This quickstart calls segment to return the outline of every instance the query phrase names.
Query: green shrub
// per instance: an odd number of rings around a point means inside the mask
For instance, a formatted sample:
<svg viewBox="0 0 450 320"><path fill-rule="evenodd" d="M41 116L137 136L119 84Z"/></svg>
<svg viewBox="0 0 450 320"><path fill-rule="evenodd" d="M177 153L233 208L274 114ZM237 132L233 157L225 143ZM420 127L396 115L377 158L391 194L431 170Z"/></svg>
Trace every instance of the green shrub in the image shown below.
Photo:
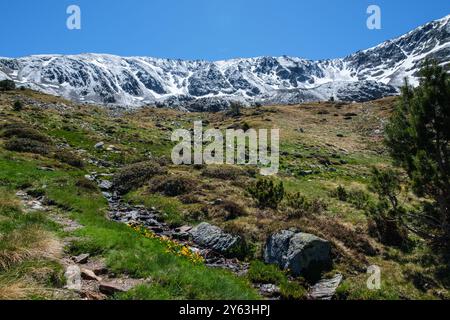
<svg viewBox="0 0 450 320"><path fill-rule="evenodd" d="M54 155L55 159L56 159L71 166L78 168L83 168L84 164L83 160L76 155L74 153L67 150L57 150Z"/></svg>
<svg viewBox="0 0 450 320"><path fill-rule="evenodd" d="M355 206L355 208L360 209L365 209L370 203L370 199L369 194L361 190L355 190L350 192L349 197L350 198L349 202Z"/></svg>
<svg viewBox="0 0 450 320"><path fill-rule="evenodd" d="M45 155L49 154L51 147L48 145L42 142L30 139L24 138L18 138L14 137L5 143L5 149L12 151L21 152L27 152L37 154Z"/></svg>
<svg viewBox="0 0 450 320"><path fill-rule="evenodd" d="M240 176L245 176L249 175L248 172L247 172L240 168L234 166L228 165L212 165L205 167L202 172L202 175L206 177L219 179L226 180L234 180Z"/></svg>
<svg viewBox="0 0 450 320"><path fill-rule="evenodd" d="M23 109L23 105L21 101L17 100L16 100L13 105L13 110L16 111L21 111Z"/></svg>
<svg viewBox="0 0 450 320"><path fill-rule="evenodd" d="M339 185L333 193L332 191L332 195L341 201L342 201L346 202L348 198L348 194L346 190L343 186Z"/></svg>
<svg viewBox="0 0 450 320"><path fill-rule="evenodd" d="M336 198L340 200L340 201L347 202L355 206L355 208L360 209L364 209L368 206L370 199L369 194L361 190L346 190L343 186L339 185L335 190L331 192L331 196Z"/></svg>
<svg viewBox="0 0 450 320"><path fill-rule="evenodd" d="M1 81L0 82L0 91L7 91L14 90L16 86L15 87L15 82L11 80L3 80Z"/></svg>
<svg viewBox="0 0 450 320"><path fill-rule="evenodd" d="M152 161L142 162L129 165L123 168L116 173L113 177L112 181L114 189L120 193L124 194L132 190L140 187L144 185L148 180L157 175L165 174L166 170L157 163Z"/></svg>
<svg viewBox="0 0 450 320"><path fill-rule="evenodd" d="M327 204L320 199L309 200L304 196L299 193L293 194L287 194L285 199L286 207L286 211L288 218L298 218L308 216L315 214L320 214L327 209Z"/></svg>
<svg viewBox="0 0 450 320"><path fill-rule="evenodd" d="M160 192L168 196L173 196L171 197L182 195L193 190L195 187L195 181L189 178L180 176L157 176L151 180L150 186L152 191L156 192Z"/></svg>
<svg viewBox="0 0 450 320"><path fill-rule="evenodd" d="M275 183L271 180L267 179L259 179L247 189L248 193L256 200L259 207L264 208L269 208L276 209L280 203L283 199L285 194L283 182L282 184L281 180L279 183Z"/></svg>
<svg viewBox="0 0 450 320"><path fill-rule="evenodd" d="M229 109L227 113L227 115L231 116L232 117L237 117L241 115L241 111L242 105L238 102L232 102L230 105Z"/></svg>
<svg viewBox="0 0 450 320"><path fill-rule="evenodd" d="M406 212L405 208L400 205L398 198L402 190L401 185L401 180L399 172L391 169L381 170L373 167L372 175L369 187L371 191L378 195L378 201L367 208L366 213L369 218L369 231L372 236L376 236L383 244L400 247L406 247L408 244L408 231L404 223L403 218Z"/></svg>
<svg viewBox="0 0 450 320"><path fill-rule="evenodd" d="M422 237L443 247L447 247L445 252L449 252L450 242L450 133L449 127L450 121L450 78L447 66L440 66L436 60L426 60L423 67L419 73L420 81L417 87L410 86L406 81L391 118L386 128L386 144L395 164L404 169L408 175L414 192L418 196L434 200L434 210L421 209L430 211L426 214L407 215L413 225L412 229Z"/></svg>
<svg viewBox="0 0 450 320"><path fill-rule="evenodd" d="M96 183L83 177L79 179L78 179L75 184L78 188L89 191L94 191L98 190Z"/></svg>
<svg viewBox="0 0 450 320"><path fill-rule="evenodd" d="M370 205L366 211L367 216L369 217L368 224L368 228L370 236L377 238L382 243L389 246L393 246L402 248L406 248L408 244L408 233L406 228L400 224L398 220L394 216L394 214L387 201L379 201L378 203Z"/></svg>
<svg viewBox="0 0 450 320"><path fill-rule="evenodd" d="M222 217L225 221L229 221L235 219L239 217L245 216L247 215L247 211L241 206L233 201L229 200L225 200L216 206L211 207L209 210L209 214L213 216L214 217Z"/></svg>
<svg viewBox="0 0 450 320"><path fill-rule="evenodd" d="M14 137L34 140L39 141L43 143L50 143L50 138L42 133L35 129L31 128L24 124L13 123L2 126L3 132L0 133L0 137L9 138Z"/></svg>

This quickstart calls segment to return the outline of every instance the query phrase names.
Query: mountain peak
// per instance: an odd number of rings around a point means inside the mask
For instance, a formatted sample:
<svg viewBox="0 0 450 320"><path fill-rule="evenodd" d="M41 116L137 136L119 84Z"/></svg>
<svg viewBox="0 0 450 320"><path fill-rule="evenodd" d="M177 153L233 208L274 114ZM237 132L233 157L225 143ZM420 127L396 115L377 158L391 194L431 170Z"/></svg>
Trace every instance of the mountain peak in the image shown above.
<svg viewBox="0 0 450 320"><path fill-rule="evenodd" d="M107 54L88 53L76 55L36 55L19 58L0 58L0 78L12 79L21 85L81 102L138 107L144 105L154 105L186 108L190 110L215 110L225 108L235 99L247 104L255 102L270 103L298 103L307 101L328 100L331 96L338 100L353 101L364 101L396 94L405 77L409 77L412 84L417 83L418 71L425 58L432 58L443 64L448 64L450 59L450 14L444 18L427 23L406 34L369 49L357 52L344 58L315 61L286 56L276 57L266 56L251 58L241 58L211 62L202 60L178 60L144 57L123 57Z"/></svg>

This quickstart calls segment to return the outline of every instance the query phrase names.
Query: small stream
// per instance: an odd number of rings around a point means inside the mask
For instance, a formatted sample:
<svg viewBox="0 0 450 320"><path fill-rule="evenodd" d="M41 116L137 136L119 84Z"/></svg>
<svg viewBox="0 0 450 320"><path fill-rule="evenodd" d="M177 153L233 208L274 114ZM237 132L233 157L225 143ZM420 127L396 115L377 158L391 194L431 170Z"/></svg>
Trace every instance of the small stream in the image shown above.
<svg viewBox="0 0 450 320"><path fill-rule="evenodd" d="M198 246L190 240L190 233L189 235L190 226L185 226L174 228L164 222L162 218L163 214L155 208L147 208L141 205L132 205L123 201L122 197L112 190L112 184L106 179L112 175L108 174L99 174L92 172L90 176L86 176L89 180L94 181L98 184L109 204L108 218L114 221L127 224L134 224L142 226L159 236L163 236L169 238L189 247L193 251L199 253L205 260L205 264L210 267L221 268L227 269L239 275L245 274L248 270L249 264L238 260L226 258L207 248L203 248Z"/></svg>
<svg viewBox="0 0 450 320"><path fill-rule="evenodd" d="M174 228L163 221L163 213L154 208L147 208L142 205L132 205L124 201L112 188L112 184L108 179L113 175L109 174L100 174L93 172L85 178L96 182L102 191L103 196L107 199L109 204L108 219L121 223L138 225L146 228L155 234L162 237L166 237L188 247L194 252L199 253L205 260L205 265L209 267L226 269L240 276L245 275L249 268L249 264L236 259L232 259L226 258L208 248L201 247L192 242L189 232L192 227L185 226ZM338 285L342 279L342 275L338 275L331 279L323 279L313 286L309 296L313 299L331 299ZM259 284L254 286L259 292L263 296L270 299L279 299L279 288L273 284Z"/></svg>
<svg viewBox="0 0 450 320"><path fill-rule="evenodd" d="M161 237L166 237L188 247L193 251L201 255L205 260L205 265L212 268L219 268L226 269L240 276L245 275L249 267L249 263L243 262L237 259L232 259L226 258L208 248L202 248L191 241L189 231L191 226L185 226L174 228L164 222L162 218L163 214L155 208L149 209L142 205L133 205L126 203L118 193L113 190L112 184L108 179L112 174L100 174L93 172L85 178L97 183L101 190L103 195L107 200L109 204L108 219L121 223L139 225L144 227ZM279 296L279 288L272 284L254 285L261 295L271 299L277 299Z"/></svg>

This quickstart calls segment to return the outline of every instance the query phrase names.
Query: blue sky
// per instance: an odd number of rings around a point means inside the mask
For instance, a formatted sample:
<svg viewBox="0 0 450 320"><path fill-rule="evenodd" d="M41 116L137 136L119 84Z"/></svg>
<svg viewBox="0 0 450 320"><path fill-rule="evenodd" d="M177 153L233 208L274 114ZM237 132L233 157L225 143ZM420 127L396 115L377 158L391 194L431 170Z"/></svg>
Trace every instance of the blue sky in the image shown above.
<svg viewBox="0 0 450 320"><path fill-rule="evenodd" d="M446 0L270 0L58 0L1 0L0 11L0 56L13 57L49 53L72 54L89 52L114 54L128 56L138 55L168 58L217 60L237 57L272 56L289 55L312 59L341 57L361 49L365 49L402 34L424 23L450 14L450 1ZM79 5L82 13L82 30L68 30L66 26L66 8L72 4ZM382 30L370 30L366 27L367 7L371 4L380 5L382 12Z"/></svg>

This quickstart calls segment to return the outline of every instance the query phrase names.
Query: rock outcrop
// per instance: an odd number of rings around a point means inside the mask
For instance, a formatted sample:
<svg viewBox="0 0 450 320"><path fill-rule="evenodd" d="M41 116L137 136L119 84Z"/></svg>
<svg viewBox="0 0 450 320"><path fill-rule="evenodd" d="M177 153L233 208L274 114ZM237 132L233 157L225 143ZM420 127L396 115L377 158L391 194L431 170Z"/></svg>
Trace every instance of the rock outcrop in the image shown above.
<svg viewBox="0 0 450 320"><path fill-rule="evenodd" d="M245 244L242 238L236 235L232 235L224 232L223 230L218 227L204 222L189 231L191 235L194 242L198 245L202 247L210 249L225 256L233 257L237 257L242 255L245 248Z"/></svg>
<svg viewBox="0 0 450 320"><path fill-rule="evenodd" d="M329 242L311 234L296 232L289 230L284 230L269 237L265 246L264 257L266 263L272 264L276 264L282 268L290 270L293 275L309 277L315 277L331 265L331 246Z"/></svg>

